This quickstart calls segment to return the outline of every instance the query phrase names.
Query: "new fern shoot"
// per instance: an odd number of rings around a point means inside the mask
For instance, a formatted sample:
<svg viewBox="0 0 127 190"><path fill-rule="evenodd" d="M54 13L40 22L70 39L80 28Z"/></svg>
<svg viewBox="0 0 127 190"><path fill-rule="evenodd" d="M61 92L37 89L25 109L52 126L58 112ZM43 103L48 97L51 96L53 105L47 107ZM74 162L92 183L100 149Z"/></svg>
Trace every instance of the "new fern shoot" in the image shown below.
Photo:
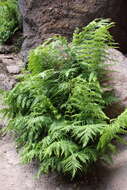
<svg viewBox="0 0 127 190"><path fill-rule="evenodd" d="M67 39L60 36L56 36L47 40L37 48L30 51L29 58L28 68L26 73L21 80L12 90L4 93L4 99L7 106L3 111L4 115L11 118L6 129L14 132L16 136L16 141L22 149L21 157L24 163L28 163L35 159L39 161L40 165L38 174L45 173L52 171L56 171L62 173L71 175L72 178L87 171L92 164L99 160L107 160L114 148L112 141L113 138L120 140L120 136L118 134L124 133L127 126L127 111L126 111L112 122L105 114L104 110L107 105L107 101L105 98L105 91L103 85L103 79L105 76L106 70L105 62L108 58L107 49L116 46L108 30L114 25L108 20L94 20L87 26L81 29L82 31L77 30L74 32L72 42L68 43Z"/></svg>

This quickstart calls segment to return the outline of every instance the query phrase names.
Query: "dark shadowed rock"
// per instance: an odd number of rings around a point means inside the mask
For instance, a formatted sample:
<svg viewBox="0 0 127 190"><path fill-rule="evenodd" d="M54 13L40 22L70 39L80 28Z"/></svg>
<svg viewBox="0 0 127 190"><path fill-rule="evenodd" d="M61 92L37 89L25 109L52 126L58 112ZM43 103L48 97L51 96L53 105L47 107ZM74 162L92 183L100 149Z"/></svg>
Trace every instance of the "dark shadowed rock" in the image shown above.
<svg viewBox="0 0 127 190"><path fill-rule="evenodd" d="M0 54L8 54L14 52L14 46L6 45L0 45Z"/></svg>
<svg viewBox="0 0 127 190"><path fill-rule="evenodd" d="M59 34L65 36L70 39L72 34L76 27L81 27L88 24L92 20L96 18L110 18L117 23L116 27L112 31L117 42L119 42L122 50L127 52L127 47L126 43L127 39L127 26L126 22L127 18L127 10L126 12L127 1L123 0L66 0L28 0L19 0L20 9L23 17L23 24L24 36L25 40L22 47L23 56L26 58L27 53L29 49L34 47L43 42L43 40L55 34Z"/></svg>

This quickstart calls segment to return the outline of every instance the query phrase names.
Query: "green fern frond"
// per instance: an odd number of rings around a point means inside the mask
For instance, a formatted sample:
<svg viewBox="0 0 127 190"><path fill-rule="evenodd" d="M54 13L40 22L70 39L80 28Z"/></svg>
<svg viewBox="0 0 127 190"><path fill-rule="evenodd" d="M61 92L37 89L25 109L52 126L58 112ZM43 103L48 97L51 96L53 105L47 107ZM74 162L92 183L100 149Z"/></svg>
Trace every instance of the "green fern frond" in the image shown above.
<svg viewBox="0 0 127 190"><path fill-rule="evenodd" d="M64 156L65 158L69 155L74 153L74 152L78 150L78 146L74 143L70 141L66 140L61 140L57 142L57 141L54 142L48 147L44 150L44 158L49 157L53 155L56 155L54 156L59 157Z"/></svg>
<svg viewBox="0 0 127 190"><path fill-rule="evenodd" d="M107 124L101 123L103 124L83 125L85 126L74 126L72 129L72 133L75 138L76 138L77 141L78 139L81 144L82 142L82 146L85 147L89 144L87 143L92 143L98 139L95 138L98 138L103 132L105 128L106 126L107 128Z"/></svg>
<svg viewBox="0 0 127 190"><path fill-rule="evenodd" d="M19 28L20 23L18 5L17 0L6 0L4 1L0 1L0 19L1 17L0 22L0 42L1 44L6 42L6 41L12 37L12 36Z"/></svg>
<svg viewBox="0 0 127 190"><path fill-rule="evenodd" d="M80 152L74 153L67 158L62 161L62 163L63 169L65 173L70 173L72 177L72 178L76 176L76 175L79 171L83 172L82 171L86 172L88 168L87 169L88 164L89 164L96 161L97 157L96 152L94 149L90 148L87 147L87 148ZM83 164L83 168L82 166Z"/></svg>
<svg viewBox="0 0 127 190"><path fill-rule="evenodd" d="M98 149L103 150L106 146L106 145L110 143L112 139L118 139L120 141L121 138L120 138L119 134L126 134L127 122L127 110L125 110L119 117L114 120L113 121L111 124L107 125L107 126L104 130L98 144Z"/></svg>
<svg viewBox="0 0 127 190"><path fill-rule="evenodd" d="M6 106L3 110L4 115L10 117L9 123L6 129L14 132L16 137L16 141L22 149L21 157L24 163L29 163L34 159L39 160L40 164L39 169L39 175L43 172L58 171L66 174L70 174L72 178L81 173L86 172L92 164L98 160L108 161L110 157L110 152L114 152L115 149L112 143L113 138L123 142L120 135L126 133L127 119L127 110L119 116L119 117L112 121L107 116L104 111L107 105L114 100L110 94L106 93L102 84L107 69L104 62L109 59L107 49L115 45L115 44L108 30L115 24L106 19L97 19L92 22L81 30L75 32L71 43L68 43L65 37L56 36L47 40L41 45L35 49L31 50L29 57L28 69L24 72L23 76L11 91L3 94Z"/></svg>

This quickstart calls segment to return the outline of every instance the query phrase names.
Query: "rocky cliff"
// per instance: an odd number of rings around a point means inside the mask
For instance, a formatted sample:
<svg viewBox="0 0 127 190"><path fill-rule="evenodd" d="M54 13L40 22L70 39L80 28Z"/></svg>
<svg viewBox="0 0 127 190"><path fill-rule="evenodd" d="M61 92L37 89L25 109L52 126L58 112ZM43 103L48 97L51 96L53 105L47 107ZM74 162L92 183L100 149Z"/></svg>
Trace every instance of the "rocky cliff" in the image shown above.
<svg viewBox="0 0 127 190"><path fill-rule="evenodd" d="M116 27L112 31L116 41L120 43L120 47L123 51L127 52L127 47L126 43L127 39L127 23L126 25L127 14L126 10L127 2L126 0L35 0L19 0L20 9L23 17L24 41L22 49L23 55L26 58L27 53L30 48L36 46L41 43L45 39L55 34L58 34L66 36L71 39L71 36L76 27L81 27L87 24L92 20L96 18L102 17L104 18L108 17L113 19L112 20L116 22Z"/></svg>

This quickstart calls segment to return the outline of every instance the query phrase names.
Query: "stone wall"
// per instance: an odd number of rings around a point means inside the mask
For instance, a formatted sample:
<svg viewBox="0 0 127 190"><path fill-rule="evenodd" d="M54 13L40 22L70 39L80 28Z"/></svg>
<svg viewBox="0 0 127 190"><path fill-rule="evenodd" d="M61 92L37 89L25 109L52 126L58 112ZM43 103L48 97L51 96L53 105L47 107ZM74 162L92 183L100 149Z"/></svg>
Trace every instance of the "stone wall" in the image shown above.
<svg viewBox="0 0 127 190"><path fill-rule="evenodd" d="M24 58L26 58L27 53L30 48L35 47L39 44L45 39L52 35L57 34L63 35L71 39L72 34L76 27L81 27L87 24L92 20L96 18L112 18L113 21L117 22L116 27L112 31L116 41L120 43L120 47L123 51L127 52L127 44L126 46L127 38L127 26L126 22L127 18L127 13L126 9L127 1L125 0L19 0L20 9L23 17L24 42L23 45L22 50Z"/></svg>

